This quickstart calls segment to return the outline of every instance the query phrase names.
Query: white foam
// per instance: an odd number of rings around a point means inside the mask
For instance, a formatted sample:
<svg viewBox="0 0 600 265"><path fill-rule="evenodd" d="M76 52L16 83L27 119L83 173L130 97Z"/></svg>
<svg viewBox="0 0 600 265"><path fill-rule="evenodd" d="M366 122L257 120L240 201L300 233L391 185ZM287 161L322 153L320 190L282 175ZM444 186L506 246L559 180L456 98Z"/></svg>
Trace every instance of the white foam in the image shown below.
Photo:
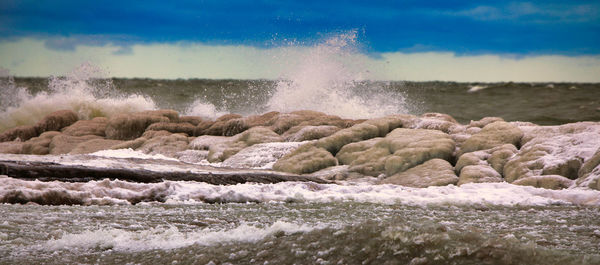
<svg viewBox="0 0 600 265"><path fill-rule="evenodd" d="M475 86L471 86L467 92L471 93L475 92L488 88L488 86L478 85L473 85Z"/></svg>
<svg viewBox="0 0 600 265"><path fill-rule="evenodd" d="M294 53L290 55L301 58L298 63L290 65L282 65L284 72L277 83L275 92L269 100L267 106L267 110L286 112L305 109L318 111L347 118L373 118L395 113L406 113L405 102L401 94L388 92L374 83L369 84L366 88L359 88L362 82L368 79L368 70L363 62L368 58L359 56L356 48L357 42L357 31L350 31L330 38L321 43L305 49L300 56ZM293 59L280 58L284 61L293 61Z"/></svg>
<svg viewBox="0 0 600 265"><path fill-rule="evenodd" d="M139 231L130 231L119 229L99 229L76 234L64 234L61 238L49 240L45 243L45 247L50 250L67 249L71 250L92 249L111 249L121 251L141 251L157 249L172 249L185 247L195 245L207 246L211 245L238 242L257 242L271 235L282 233L289 234L308 232L320 227L316 226L302 225L280 221L278 221L266 227L260 227L246 224L242 224L232 229L226 230L214 230L209 228L188 232L183 232L174 226L151 228L147 230Z"/></svg>
<svg viewBox="0 0 600 265"><path fill-rule="evenodd" d="M33 198L49 191L58 191L76 198L86 204L126 204L130 201L153 200L159 197L171 204L182 204L212 202L234 202L238 203L251 202L339 202L348 201L387 204L429 205L434 204L464 205L481 204L510 206L521 205L542 206L560 204L591 205L600 206L600 191L577 188L558 190L552 190L501 183L474 183L457 186L450 185L441 187L413 188L394 185L375 185L367 183L325 184L318 184L310 182L287 182L272 184L263 184L249 183L234 185L215 185L197 182L177 181L167 181L159 183L133 183L115 180L92 181L84 183L26 181L5 177L0 182L0 198L15 191L21 191L24 196Z"/></svg>
<svg viewBox="0 0 600 265"><path fill-rule="evenodd" d="M19 89L17 94L11 94L11 104L0 113L0 132L20 125L30 125L34 124L48 114L58 110L69 109L77 113L80 119L89 119L100 116L110 117L117 114L134 112L156 108L155 103L149 98L139 95L123 95L115 94L110 80L101 78L100 70L86 62L65 77L54 77L49 80L49 92L41 92L35 95L30 95L25 89Z"/></svg>
<svg viewBox="0 0 600 265"><path fill-rule="evenodd" d="M157 154L151 155L138 151L137 151L130 148L126 149L106 150L97 151L88 155L101 157L112 158L130 158L149 159L170 160L174 161L178 161L177 159L165 156L161 154Z"/></svg>
<svg viewBox="0 0 600 265"><path fill-rule="evenodd" d="M219 117L228 113L227 111L219 110L212 104L205 101L201 99L197 99L188 107L186 111L184 111L185 115L197 116L213 120Z"/></svg>

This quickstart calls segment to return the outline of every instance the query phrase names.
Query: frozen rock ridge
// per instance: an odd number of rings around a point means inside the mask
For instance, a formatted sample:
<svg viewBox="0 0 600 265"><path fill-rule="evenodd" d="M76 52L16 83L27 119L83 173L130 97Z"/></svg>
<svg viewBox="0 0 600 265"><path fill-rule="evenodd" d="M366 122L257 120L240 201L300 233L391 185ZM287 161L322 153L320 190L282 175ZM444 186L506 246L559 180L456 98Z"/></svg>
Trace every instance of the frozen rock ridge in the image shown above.
<svg viewBox="0 0 600 265"><path fill-rule="evenodd" d="M449 115L437 113L427 113L420 116L401 114L365 120L344 119L316 111L273 112L245 117L235 114L228 114L211 121L193 116L181 116L174 110L155 110L82 120L71 110L62 110L50 114L34 125L20 126L0 132L0 153L43 155L88 154L104 150L127 149L150 155L159 155L191 164L200 164L234 168L256 168L312 176L331 181L365 179L382 184L394 184L412 187L462 185L467 183L502 182L550 189L581 188L600 190L600 122L580 122L555 126L542 126L527 122L507 122L497 117L488 117L462 125Z"/></svg>

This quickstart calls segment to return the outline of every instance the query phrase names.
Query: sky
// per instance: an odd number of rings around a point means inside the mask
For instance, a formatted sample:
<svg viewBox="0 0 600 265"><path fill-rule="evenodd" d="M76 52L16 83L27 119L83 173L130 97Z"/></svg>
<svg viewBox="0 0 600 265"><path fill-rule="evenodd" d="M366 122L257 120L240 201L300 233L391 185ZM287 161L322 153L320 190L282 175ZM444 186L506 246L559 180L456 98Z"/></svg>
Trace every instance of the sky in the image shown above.
<svg viewBox="0 0 600 265"><path fill-rule="evenodd" d="M44 76L64 74L86 61L106 69L110 76L125 77L175 78L279 78L290 65L307 57L311 50L338 35L352 32L357 37L350 52L342 55L360 61L371 79L397 80L504 81L555 81L600 82L600 1L343 1L59 1L27 1L1 0L0 5L0 66L16 76Z"/></svg>

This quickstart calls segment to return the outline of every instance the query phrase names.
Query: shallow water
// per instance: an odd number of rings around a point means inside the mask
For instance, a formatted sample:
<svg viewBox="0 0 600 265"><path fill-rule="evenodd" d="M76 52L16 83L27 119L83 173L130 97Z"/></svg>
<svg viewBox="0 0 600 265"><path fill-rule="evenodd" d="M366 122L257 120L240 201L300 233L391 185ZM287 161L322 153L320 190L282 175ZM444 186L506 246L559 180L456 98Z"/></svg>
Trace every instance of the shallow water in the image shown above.
<svg viewBox="0 0 600 265"><path fill-rule="evenodd" d="M68 206L0 205L0 213L4 217L0 227L0 263L12 264L25 263L82 263L86 264L155 263L205 264L210 262L240 264L403 264L420 261L430 264L599 264L600 236L599 207L555 206L546 207L460 206L447 205L427 206L388 205L352 202L334 203L310 203L210 204L178 205L150 204L130 206Z"/></svg>

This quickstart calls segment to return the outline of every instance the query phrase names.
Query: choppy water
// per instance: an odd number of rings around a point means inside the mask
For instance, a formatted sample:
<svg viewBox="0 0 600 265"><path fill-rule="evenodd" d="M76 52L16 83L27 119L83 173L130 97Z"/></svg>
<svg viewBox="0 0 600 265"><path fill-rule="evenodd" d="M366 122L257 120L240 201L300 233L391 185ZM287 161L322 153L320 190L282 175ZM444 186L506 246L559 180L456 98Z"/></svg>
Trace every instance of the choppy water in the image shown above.
<svg viewBox="0 0 600 265"><path fill-rule="evenodd" d="M509 121L528 121L542 125L551 125L582 121L600 121L600 84L551 83L496 83L492 84L439 82L377 82L361 81L347 87L348 93L365 102L364 107L358 109L354 107L360 104L340 98L337 102L319 103L321 107L311 102L318 93L301 98L296 102L282 101L298 109L315 109L330 113L333 108L341 108L340 115L352 118L361 117L373 117L391 113L403 113L420 114L428 112L437 112L449 114L463 124L489 116L497 116ZM263 113L272 109L269 104L278 87L278 81L260 80L211 80L195 79L187 80L119 79L111 79L114 89L111 93L121 95L141 95L152 100L157 108L171 108L184 113L211 116L229 112L244 114L252 114ZM48 89L48 78L16 78L17 86L26 87L34 94ZM373 98L373 95L394 95L389 99ZM473 87L485 88L473 91Z"/></svg>
<svg viewBox="0 0 600 265"><path fill-rule="evenodd" d="M333 203L287 203L164 205L109 206L66 206L0 205L0 212L3 217L0 227L0 263L13 264L36 263L62 264L66 263L105 264L143 263L214 264L383 264L430 264L598 264L600 260L600 236L599 209L594 207L556 206L542 207L462 206L445 205L421 207L398 204L390 205L350 202Z"/></svg>

